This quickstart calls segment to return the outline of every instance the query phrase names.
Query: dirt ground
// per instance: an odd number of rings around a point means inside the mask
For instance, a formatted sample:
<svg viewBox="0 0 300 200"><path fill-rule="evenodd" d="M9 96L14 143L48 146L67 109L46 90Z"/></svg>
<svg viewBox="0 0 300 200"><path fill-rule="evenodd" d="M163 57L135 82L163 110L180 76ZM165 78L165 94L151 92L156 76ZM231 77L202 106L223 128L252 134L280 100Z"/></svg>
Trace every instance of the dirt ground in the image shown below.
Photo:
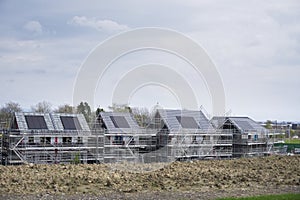
<svg viewBox="0 0 300 200"><path fill-rule="evenodd" d="M264 194L295 193L300 193L300 156L270 156L272 157L250 158L246 158L230 160L217 160L185 162L175 162L160 169L155 171L151 171L151 167L156 165L131 165L125 163L118 167L106 164L92 165L32 165L10 166L0 166L0 199L115 199L214 199L218 197L237 196L248 196ZM136 170L144 173L136 173L128 171L122 169Z"/></svg>

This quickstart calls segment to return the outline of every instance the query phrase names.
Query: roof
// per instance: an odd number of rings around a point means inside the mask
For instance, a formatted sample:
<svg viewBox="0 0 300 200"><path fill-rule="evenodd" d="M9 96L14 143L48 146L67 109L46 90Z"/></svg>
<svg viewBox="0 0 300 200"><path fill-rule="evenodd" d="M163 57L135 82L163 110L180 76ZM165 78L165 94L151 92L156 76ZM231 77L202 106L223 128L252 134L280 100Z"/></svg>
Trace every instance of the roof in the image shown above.
<svg viewBox="0 0 300 200"><path fill-rule="evenodd" d="M38 130L59 131L90 131L89 127L83 115L81 114L77 114L55 113L32 113L19 112L15 113L15 119L17 124L18 130L22 131L31 130Z"/></svg>
<svg viewBox="0 0 300 200"><path fill-rule="evenodd" d="M100 112L98 116L102 118L104 125L105 123L106 128L109 133L131 133L136 132L141 130L141 129L131 114L126 112Z"/></svg>
<svg viewBox="0 0 300 200"><path fill-rule="evenodd" d="M252 119L248 117L213 117L213 119L211 120L213 124L218 125L217 127L219 128L220 127L228 120L238 129L242 131L255 131L264 132L268 130L265 128L257 122Z"/></svg>
<svg viewBox="0 0 300 200"><path fill-rule="evenodd" d="M211 125L209 121L203 113L202 111L180 110L162 109L158 109L157 111L167 127L170 131L171 132L182 132L183 130L187 132L190 132L214 130L213 126Z"/></svg>
<svg viewBox="0 0 300 200"><path fill-rule="evenodd" d="M226 117L213 117L210 122L211 122L211 123L215 128L219 128L222 124L223 125L226 119Z"/></svg>

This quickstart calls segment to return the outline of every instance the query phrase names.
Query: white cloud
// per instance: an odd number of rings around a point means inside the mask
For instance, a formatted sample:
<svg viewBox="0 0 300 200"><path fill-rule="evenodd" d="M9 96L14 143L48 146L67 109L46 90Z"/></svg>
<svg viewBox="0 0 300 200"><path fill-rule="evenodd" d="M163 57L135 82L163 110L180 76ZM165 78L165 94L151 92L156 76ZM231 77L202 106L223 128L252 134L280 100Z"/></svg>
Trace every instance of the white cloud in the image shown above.
<svg viewBox="0 0 300 200"><path fill-rule="evenodd" d="M24 29L28 31L32 32L36 34L41 34L43 31L42 26L39 21L29 21L24 25Z"/></svg>
<svg viewBox="0 0 300 200"><path fill-rule="evenodd" d="M128 29L130 28L126 25L123 25L111 20L98 20L95 18L88 18L84 16L74 16L72 20L71 19L70 24L74 25L78 25L80 26L93 28L99 31L109 31L107 32L123 31Z"/></svg>

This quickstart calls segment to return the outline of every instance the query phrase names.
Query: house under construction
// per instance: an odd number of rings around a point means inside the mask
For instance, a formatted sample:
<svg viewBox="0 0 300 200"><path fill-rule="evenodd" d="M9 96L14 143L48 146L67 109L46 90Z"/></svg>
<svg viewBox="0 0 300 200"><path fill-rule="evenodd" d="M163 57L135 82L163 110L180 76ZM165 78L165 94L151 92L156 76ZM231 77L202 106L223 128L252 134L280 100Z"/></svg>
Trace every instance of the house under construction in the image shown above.
<svg viewBox="0 0 300 200"><path fill-rule="evenodd" d="M213 117L211 121L212 123L217 129L231 132L233 135L233 157L241 157L258 156L263 155L269 153L270 149L268 139L268 135L269 131L258 123L251 119L247 117Z"/></svg>
<svg viewBox="0 0 300 200"><path fill-rule="evenodd" d="M103 132L104 142L104 148L103 159L105 163L119 162L123 161L144 162L155 162L155 155L151 156L148 154L156 149L156 132L152 130L140 128L131 113L113 112L100 112L100 113L97 119L98 131L100 127L100 132Z"/></svg>
<svg viewBox="0 0 300 200"><path fill-rule="evenodd" d="M218 131L213 127L202 111L178 110L174 110L158 109L155 114L153 121L154 127L157 131L157 147L165 149L162 159L167 161L193 159L217 158L227 158L232 156L232 132Z"/></svg>
<svg viewBox="0 0 300 200"><path fill-rule="evenodd" d="M89 145L87 141L95 140L96 137L93 137L84 117L82 114L61 114L55 113L51 114L47 113L43 114L39 113L15 113L9 130L5 131L3 135L2 148L2 164L41 163L69 163L73 162L82 163L86 163L90 160L95 160L94 154L89 153L94 151L98 147L93 145Z"/></svg>
<svg viewBox="0 0 300 200"><path fill-rule="evenodd" d="M250 118L246 117L214 117L210 122L202 111L158 109L153 113L151 121L147 128L141 128L131 113L107 112L100 112L94 124L89 127L83 115L79 114L45 113L15 113L9 130L5 130L2 135L2 164L43 163L112 163L125 161L130 162L148 163L155 162L169 162L178 160L224 158L263 155L270 151L270 143L268 139L268 131Z"/></svg>

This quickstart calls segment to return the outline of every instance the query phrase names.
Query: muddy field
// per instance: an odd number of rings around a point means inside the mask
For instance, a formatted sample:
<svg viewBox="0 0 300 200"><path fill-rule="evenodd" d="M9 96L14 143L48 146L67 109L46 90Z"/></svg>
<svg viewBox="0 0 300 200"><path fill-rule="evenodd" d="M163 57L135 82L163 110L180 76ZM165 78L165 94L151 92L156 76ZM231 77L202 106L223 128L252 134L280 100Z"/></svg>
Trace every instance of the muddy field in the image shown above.
<svg viewBox="0 0 300 200"><path fill-rule="evenodd" d="M217 197L232 196L245 196L261 194L278 193L300 193L300 156L271 156L273 157L227 160L196 161L192 162L175 162L160 169L155 171L151 170L152 165L138 165L122 164L122 169L131 169L131 171L142 171L145 173L137 173L126 171L114 166L101 164L99 165L33 165L11 166L0 166L0 198L11 199L52 199L144 199L213 199Z"/></svg>

